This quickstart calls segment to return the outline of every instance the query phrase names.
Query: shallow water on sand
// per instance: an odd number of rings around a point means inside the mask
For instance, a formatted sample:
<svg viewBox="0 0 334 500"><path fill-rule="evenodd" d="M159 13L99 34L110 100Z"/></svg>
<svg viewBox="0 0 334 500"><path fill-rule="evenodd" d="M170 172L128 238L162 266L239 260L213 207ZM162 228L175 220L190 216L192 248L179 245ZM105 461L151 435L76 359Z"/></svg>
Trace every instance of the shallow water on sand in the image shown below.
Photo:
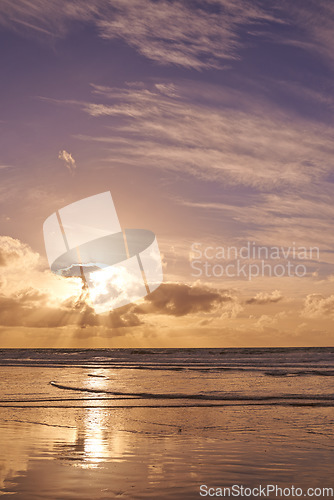
<svg viewBox="0 0 334 500"><path fill-rule="evenodd" d="M175 354L166 368L167 352L162 361L153 363L153 368L143 365L158 354L123 354L123 360L108 357L109 363L89 362L93 355L86 352L84 360L60 365L40 354L38 363L31 367L27 361L8 363L8 351L1 368L0 427L1 436L0 495L14 499L86 500L122 498L131 499L188 499L199 498L200 485L205 484L212 487L230 487L235 484L249 487L270 484L286 487L314 488L333 487L334 438L333 382L330 352L315 355L303 363L301 350L283 371L283 364L275 368L261 357L251 363L239 352L239 363L229 355L223 366L217 351L210 369L202 370L208 359L195 349L192 358L180 361L181 353ZM234 370L226 370L226 365L234 362Z"/></svg>

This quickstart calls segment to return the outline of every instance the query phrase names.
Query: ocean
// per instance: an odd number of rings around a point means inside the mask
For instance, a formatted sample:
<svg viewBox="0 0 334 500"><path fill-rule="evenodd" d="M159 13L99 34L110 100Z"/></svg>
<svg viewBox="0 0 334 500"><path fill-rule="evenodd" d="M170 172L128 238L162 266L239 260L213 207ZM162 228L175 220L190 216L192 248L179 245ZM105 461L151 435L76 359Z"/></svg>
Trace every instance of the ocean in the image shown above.
<svg viewBox="0 0 334 500"><path fill-rule="evenodd" d="M245 348L233 349L0 349L0 422L1 436L0 495L14 499L90 500L120 498L184 499L201 498L208 491L214 492L237 485L251 489L264 484L287 489L284 498L293 498L291 487L302 489L303 494L309 489L333 488L334 452L333 430L334 420L334 348ZM277 491L269 496L277 498Z"/></svg>

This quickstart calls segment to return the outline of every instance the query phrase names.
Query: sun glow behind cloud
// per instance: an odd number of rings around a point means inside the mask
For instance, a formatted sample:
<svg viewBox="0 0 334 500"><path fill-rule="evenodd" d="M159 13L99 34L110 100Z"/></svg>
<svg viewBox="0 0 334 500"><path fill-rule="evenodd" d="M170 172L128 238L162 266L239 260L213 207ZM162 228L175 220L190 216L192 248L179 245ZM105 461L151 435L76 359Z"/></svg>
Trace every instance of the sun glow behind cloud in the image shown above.
<svg viewBox="0 0 334 500"><path fill-rule="evenodd" d="M97 313L116 308L118 303L126 304L137 300L142 296L141 289L143 285L142 277L138 278L136 274L130 272L128 268L120 265L116 266L110 266L90 274L90 284L89 297L92 302L92 306Z"/></svg>

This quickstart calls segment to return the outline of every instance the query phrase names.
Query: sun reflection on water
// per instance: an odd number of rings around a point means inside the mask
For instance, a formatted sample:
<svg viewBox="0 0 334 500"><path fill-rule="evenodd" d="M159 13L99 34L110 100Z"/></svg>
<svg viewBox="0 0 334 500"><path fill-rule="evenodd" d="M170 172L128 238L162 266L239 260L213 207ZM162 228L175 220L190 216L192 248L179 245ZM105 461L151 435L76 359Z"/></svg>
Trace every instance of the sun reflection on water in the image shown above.
<svg viewBox="0 0 334 500"><path fill-rule="evenodd" d="M124 452L126 447L125 436L118 432L113 433L112 417L116 417L115 413L100 406L103 402L101 399L98 403L100 407L85 409L84 418L78 425L77 441L82 443L81 454L81 460L76 461L75 466L85 468L96 468L100 466L102 462L109 461L122 461ZM100 389L107 388L108 384L108 379L106 379L100 370L94 370L85 381L85 386L90 389Z"/></svg>

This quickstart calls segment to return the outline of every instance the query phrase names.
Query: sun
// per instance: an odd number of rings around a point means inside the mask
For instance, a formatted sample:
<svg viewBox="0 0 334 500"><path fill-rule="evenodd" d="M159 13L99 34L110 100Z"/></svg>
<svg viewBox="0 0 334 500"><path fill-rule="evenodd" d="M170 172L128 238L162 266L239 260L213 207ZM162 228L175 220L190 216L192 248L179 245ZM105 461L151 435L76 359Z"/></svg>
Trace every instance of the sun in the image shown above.
<svg viewBox="0 0 334 500"><path fill-rule="evenodd" d="M143 285L142 276L138 276L121 264L116 266L109 266L93 272L89 273L88 277L86 281L88 293L87 294L87 300L97 313L109 311L122 305L133 301L139 299L142 295L141 289Z"/></svg>

